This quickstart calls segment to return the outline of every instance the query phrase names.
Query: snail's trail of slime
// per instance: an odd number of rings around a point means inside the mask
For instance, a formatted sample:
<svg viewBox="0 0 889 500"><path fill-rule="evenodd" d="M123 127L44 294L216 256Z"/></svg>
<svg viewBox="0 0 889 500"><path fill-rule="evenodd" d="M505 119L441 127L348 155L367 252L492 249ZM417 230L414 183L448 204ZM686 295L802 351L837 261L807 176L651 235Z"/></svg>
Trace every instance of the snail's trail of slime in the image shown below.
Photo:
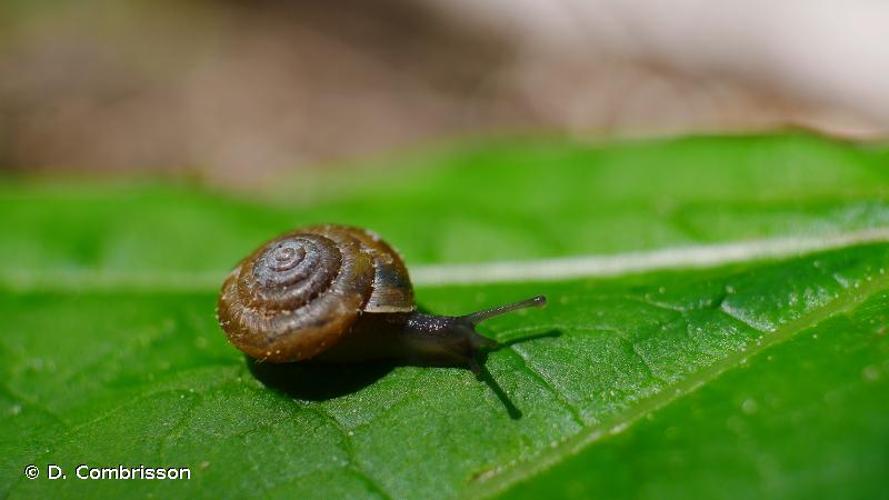
<svg viewBox="0 0 889 500"><path fill-rule="evenodd" d="M554 281L576 278L610 277L659 270L693 268L710 268L728 264L758 260L791 257L871 243L889 242L889 226L845 233L835 233L819 237L779 238L754 240L708 245L697 245L609 255L594 255L520 261L502 261L471 264L410 265L410 273L414 285L425 287L495 283L543 281ZM216 292L228 271L211 271L195 273L160 271L132 272L87 269L71 271L14 270L0 270L0 287L15 291L75 292L97 290L115 290L169 292Z"/></svg>

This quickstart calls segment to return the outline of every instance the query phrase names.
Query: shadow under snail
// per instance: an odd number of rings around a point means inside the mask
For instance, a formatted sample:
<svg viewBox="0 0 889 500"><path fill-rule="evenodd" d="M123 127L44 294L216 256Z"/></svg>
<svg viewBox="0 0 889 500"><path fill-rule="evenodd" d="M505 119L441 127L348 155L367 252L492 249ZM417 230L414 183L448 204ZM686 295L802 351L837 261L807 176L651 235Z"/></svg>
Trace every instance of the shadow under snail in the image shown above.
<svg viewBox="0 0 889 500"><path fill-rule="evenodd" d="M484 320L519 309L544 305L547 300L542 296L461 316L438 316L418 312L407 270L398 253L374 233L361 228L333 225L321 225L299 229L267 242L242 261L225 280L218 303L218 320L231 343L252 358L263 362L282 363L310 360L337 362L358 362L390 359L430 365L461 365L480 373L480 355L499 347L499 343L476 332L475 326Z"/></svg>

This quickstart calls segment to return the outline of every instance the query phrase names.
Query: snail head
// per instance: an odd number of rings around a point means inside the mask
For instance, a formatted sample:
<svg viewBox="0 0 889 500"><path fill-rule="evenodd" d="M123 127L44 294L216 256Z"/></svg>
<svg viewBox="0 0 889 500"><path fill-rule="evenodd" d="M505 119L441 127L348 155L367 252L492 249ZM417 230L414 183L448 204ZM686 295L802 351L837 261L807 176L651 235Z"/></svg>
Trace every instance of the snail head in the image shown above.
<svg viewBox="0 0 889 500"><path fill-rule="evenodd" d="M542 307L546 302L545 296L538 296L513 303L460 316L439 316L416 313L409 318L406 330L414 333L407 337L411 345L411 350L416 353L423 353L425 359L435 359L445 362L467 365L477 374L479 364L486 354L503 346L500 342L478 333L475 327L480 323L491 318L529 307Z"/></svg>

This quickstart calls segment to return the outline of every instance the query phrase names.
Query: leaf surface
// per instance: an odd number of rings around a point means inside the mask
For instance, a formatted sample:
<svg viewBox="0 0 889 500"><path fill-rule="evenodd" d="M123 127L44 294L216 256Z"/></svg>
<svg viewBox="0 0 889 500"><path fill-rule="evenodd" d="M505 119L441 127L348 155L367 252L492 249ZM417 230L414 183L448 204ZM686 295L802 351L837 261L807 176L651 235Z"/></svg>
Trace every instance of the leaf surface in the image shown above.
<svg viewBox="0 0 889 500"><path fill-rule="evenodd" d="M888 386L889 200L886 150L838 144L800 135L778 137L693 138L598 147L552 142L494 144L414 157L392 172L380 171L373 182L355 183L347 173L323 173L283 183L262 204L208 192L200 188L151 183L9 181L0 188L4 240L0 246L0 312L8 325L0 343L0 493L12 497L153 494L398 497L527 496L689 497L810 497L820 493L873 499L884 493L889 460ZM526 269L567 257L598 255L620 260L629 253L711 247L753 241L834 241L839 243L769 256L752 252L692 269L679 258L644 270L601 273L582 270L545 281L516 277L459 284L427 278L416 290L421 306L444 315L460 313L541 293L551 298L548 308L491 320L483 332L501 339L555 332L493 353L487 367L522 415L511 419L501 398L460 368L380 367L253 369L225 340L213 317L217 288L233 263L269 237L295 226L324 220L372 227L402 251L412 271L469 262L491 265L517 260ZM79 465L186 466L193 470L190 481L79 481L72 476ZM66 481L26 480L21 471L30 464L60 464L70 476Z"/></svg>

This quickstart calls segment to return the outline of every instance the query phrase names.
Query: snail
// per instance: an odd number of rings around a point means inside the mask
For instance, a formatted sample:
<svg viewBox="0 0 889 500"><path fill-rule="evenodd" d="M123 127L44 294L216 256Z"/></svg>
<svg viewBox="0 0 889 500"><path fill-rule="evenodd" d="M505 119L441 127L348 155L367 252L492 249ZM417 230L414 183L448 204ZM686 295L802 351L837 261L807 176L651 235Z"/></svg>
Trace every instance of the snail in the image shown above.
<svg viewBox="0 0 889 500"><path fill-rule="evenodd" d="M479 356L502 345L476 332L475 326L484 320L520 309L544 305L547 299L541 296L460 316L437 316L418 311L409 275L400 255L376 234L362 228L334 225L320 225L295 230L267 242L239 263L224 282L218 302L218 321L232 344L255 360L278 363L312 360L331 362L356 362L391 359L434 365L461 365L479 374Z"/></svg>

